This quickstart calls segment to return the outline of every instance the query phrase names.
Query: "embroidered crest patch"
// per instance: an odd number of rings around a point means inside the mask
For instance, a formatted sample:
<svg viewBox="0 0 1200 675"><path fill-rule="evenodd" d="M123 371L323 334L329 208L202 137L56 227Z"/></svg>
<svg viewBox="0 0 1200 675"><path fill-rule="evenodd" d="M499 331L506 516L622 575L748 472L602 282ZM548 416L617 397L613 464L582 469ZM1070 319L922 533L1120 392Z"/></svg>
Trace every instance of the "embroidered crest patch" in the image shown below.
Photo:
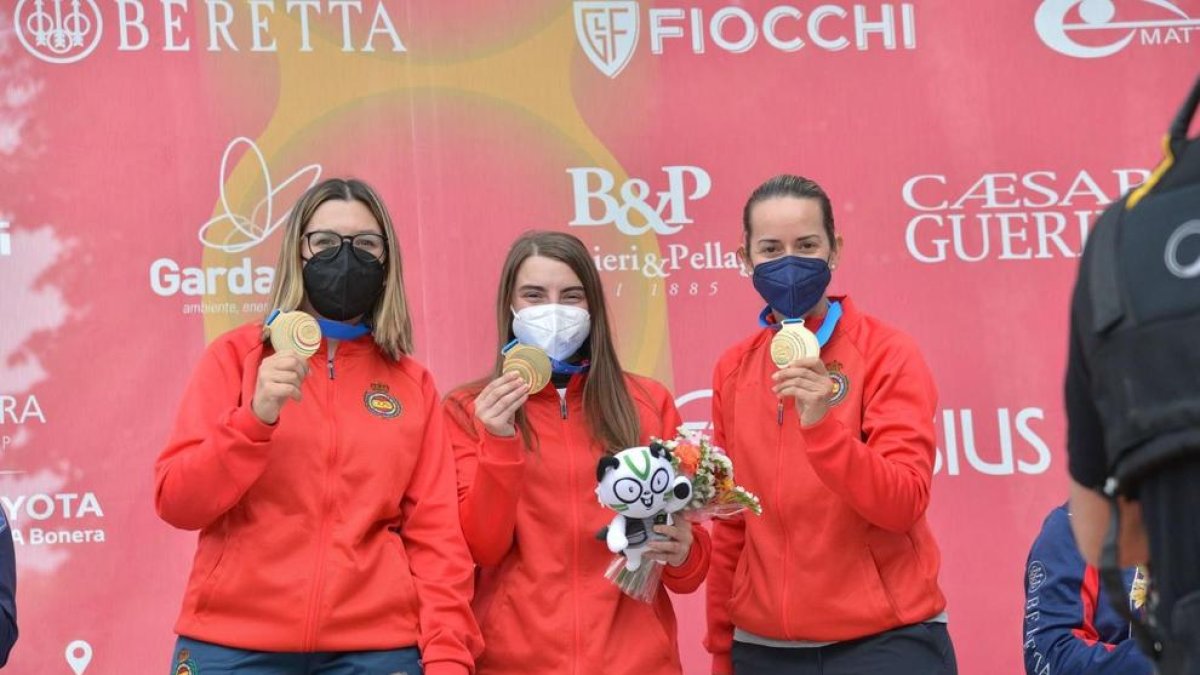
<svg viewBox="0 0 1200 675"><path fill-rule="evenodd" d="M829 399L829 405L833 406L842 402L846 397L849 391L850 384L848 378L842 369L843 367L839 361L833 361L826 366L833 383L833 390Z"/></svg>
<svg viewBox="0 0 1200 675"><path fill-rule="evenodd" d="M403 410L401 403L389 392L387 385L380 383L373 383L364 395L364 403L367 409L372 414L384 418L394 418L399 416Z"/></svg>

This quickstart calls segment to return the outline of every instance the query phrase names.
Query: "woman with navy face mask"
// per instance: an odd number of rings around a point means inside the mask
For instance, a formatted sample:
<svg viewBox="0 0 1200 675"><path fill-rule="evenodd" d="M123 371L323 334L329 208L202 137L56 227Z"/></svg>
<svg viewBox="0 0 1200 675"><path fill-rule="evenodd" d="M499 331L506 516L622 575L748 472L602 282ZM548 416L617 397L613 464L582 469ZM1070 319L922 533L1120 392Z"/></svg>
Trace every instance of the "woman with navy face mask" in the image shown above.
<svg viewBox="0 0 1200 675"><path fill-rule="evenodd" d="M604 575L613 556L597 533L609 523L613 513L600 505L595 494L597 464L607 454L648 443L649 437L673 438L681 422L671 394L657 381L624 372L615 352L601 280L583 242L560 232L530 232L515 241L504 263L495 306L499 340L494 371L481 381L461 387L447 399L448 425L456 457L463 532L479 569L474 604L486 647L478 663L478 675L677 675L681 673L675 617L667 590L682 594L696 590L707 572L710 549L707 531L686 521L654 527L663 540L649 543L644 559L663 564L663 586L649 603L627 596ZM515 373L503 374L501 350L515 342L543 349L552 359L553 373L550 385L535 393Z"/></svg>
<svg viewBox="0 0 1200 675"><path fill-rule="evenodd" d="M714 552L708 582L708 649L713 655L713 673L721 675L880 675L898 673L949 675L957 672L943 596L938 584L939 552L926 521L935 453L936 385L916 346L909 337L859 310L848 297L826 295L842 249L828 196L814 181L786 174L772 178L755 190L744 207L741 257L766 305L757 318L758 330L723 354L715 370L713 388L714 439L734 459L739 483L762 498L762 517L714 521ZM787 354L785 338L807 347L797 356Z"/></svg>
<svg viewBox="0 0 1200 675"><path fill-rule="evenodd" d="M175 528L199 531L198 547L176 628L178 636L169 672L178 675L331 675L351 673L366 675L468 675L482 646L469 603L472 563L459 525L453 462L444 428L441 401L430 374L413 357L412 329L404 291L400 252L388 213L376 192L362 181L332 178L305 192L287 218L270 306L277 311L302 310L316 317L323 335L315 354L273 348L261 322L250 322L219 337L205 350L186 390L171 437L155 466L157 512Z"/></svg>

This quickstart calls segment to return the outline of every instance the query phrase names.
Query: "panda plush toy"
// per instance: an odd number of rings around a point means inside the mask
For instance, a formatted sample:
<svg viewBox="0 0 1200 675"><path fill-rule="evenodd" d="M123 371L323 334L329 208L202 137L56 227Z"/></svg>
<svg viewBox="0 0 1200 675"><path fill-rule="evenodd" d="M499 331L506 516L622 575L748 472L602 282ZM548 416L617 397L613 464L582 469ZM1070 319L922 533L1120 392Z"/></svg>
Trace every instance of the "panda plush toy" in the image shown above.
<svg viewBox="0 0 1200 675"><path fill-rule="evenodd" d="M654 539L665 539L653 531L654 525L673 524L671 514L683 509L692 497L691 479L676 473L669 450L660 444L654 442L648 446L630 448L602 458L598 464L596 493L601 504L617 513L607 528L601 534L612 552L626 556L626 570L634 571L641 567L642 555L647 544Z"/></svg>

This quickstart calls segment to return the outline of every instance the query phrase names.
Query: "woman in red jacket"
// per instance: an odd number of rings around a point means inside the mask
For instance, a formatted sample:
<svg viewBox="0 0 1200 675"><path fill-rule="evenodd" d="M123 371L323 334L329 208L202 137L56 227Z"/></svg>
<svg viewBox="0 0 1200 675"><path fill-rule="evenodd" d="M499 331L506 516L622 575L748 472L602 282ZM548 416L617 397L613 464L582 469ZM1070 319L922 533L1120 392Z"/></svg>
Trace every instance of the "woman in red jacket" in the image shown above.
<svg viewBox="0 0 1200 675"><path fill-rule="evenodd" d="M715 369L713 391L715 442L726 449L735 463L739 483L763 499L762 517L714 522L714 560L708 583L708 635L705 644L714 657L713 673L748 675L866 675L903 673L956 674L955 656L946 625L945 600L938 584L939 553L926 521L935 452L936 385L912 339L857 309L848 297L826 297L826 290L841 250L829 198L816 182L787 174L767 181L752 194L743 211L744 247L739 252L767 306L759 317L760 329L722 355ZM772 360L771 341L783 324L803 323L821 344L820 357L796 359L780 369Z"/></svg>
<svg viewBox="0 0 1200 675"><path fill-rule="evenodd" d="M284 311L300 309L317 316L325 339L311 358L269 347L261 323L248 324L219 337L206 350L186 391L170 441L156 464L156 507L162 519L179 528L200 531L199 544L176 630L180 634L170 672L176 675L362 673L366 675L419 674L436 675L470 674L481 643L469 603L472 563L459 526L453 467L438 393L428 372L412 358L411 325L405 300L400 255L389 216L375 192L361 181L329 179L307 191L289 214L275 278L272 307Z"/></svg>
<svg viewBox="0 0 1200 675"><path fill-rule="evenodd" d="M497 302L499 345L515 340L542 348L554 359L553 384L533 395L516 375L501 375L502 356L489 379L456 391L448 401L449 426L457 462L461 516L468 545L481 568L477 576L475 608L487 647L478 665L481 675L517 674L648 675L680 673L674 612L665 589L650 603L627 597L604 574L613 556L597 534L614 515L599 505L595 492L597 463L605 454L645 444L651 436L674 438L680 419L671 396L659 382L623 372L613 347L601 282L583 243L569 234L534 231L514 242L503 268ZM657 528L668 540L652 543L644 559L662 562L664 587L680 594L695 591L707 572L710 547L707 532L682 520L677 526Z"/></svg>

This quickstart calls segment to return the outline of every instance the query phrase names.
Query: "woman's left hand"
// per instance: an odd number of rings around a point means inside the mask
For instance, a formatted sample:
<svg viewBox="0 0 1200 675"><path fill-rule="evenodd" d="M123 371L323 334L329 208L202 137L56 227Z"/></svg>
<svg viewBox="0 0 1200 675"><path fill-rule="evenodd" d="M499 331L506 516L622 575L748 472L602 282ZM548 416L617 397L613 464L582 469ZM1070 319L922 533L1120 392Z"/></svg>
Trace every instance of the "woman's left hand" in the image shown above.
<svg viewBox="0 0 1200 675"><path fill-rule="evenodd" d="M643 560L661 561L676 567L680 566L687 560L693 541L692 526L691 522L680 519L673 525L658 525L654 527L654 532L669 538L665 541L651 541L647 546L646 552L643 556Z"/></svg>
<svg viewBox="0 0 1200 675"><path fill-rule="evenodd" d="M793 397L803 426L811 426L820 421L828 411L828 403L833 393L833 382L823 362L818 358L807 358L794 361L773 375L774 384L773 391L780 397Z"/></svg>

